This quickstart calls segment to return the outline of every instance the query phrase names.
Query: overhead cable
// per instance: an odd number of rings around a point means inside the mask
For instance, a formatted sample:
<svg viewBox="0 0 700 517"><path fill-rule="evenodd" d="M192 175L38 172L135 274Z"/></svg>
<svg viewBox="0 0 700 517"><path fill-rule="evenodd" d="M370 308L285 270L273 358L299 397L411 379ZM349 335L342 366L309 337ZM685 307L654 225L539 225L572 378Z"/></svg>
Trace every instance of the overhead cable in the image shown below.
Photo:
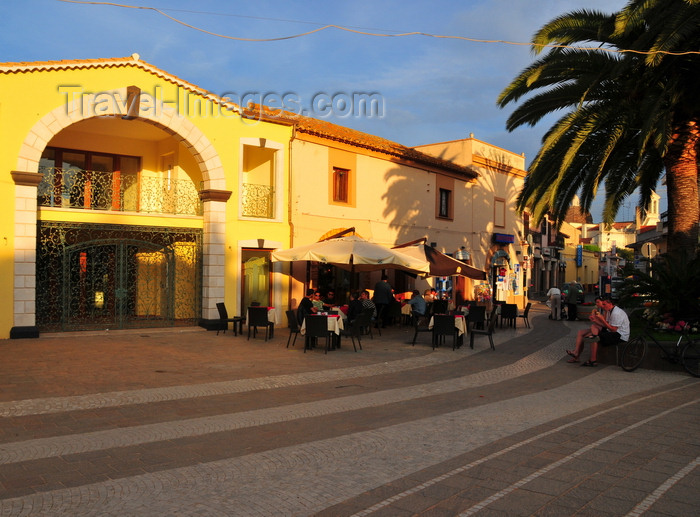
<svg viewBox="0 0 700 517"><path fill-rule="evenodd" d="M659 51L642 51L630 49L622 49L599 46L591 47L557 44L539 44L493 39L481 39L462 36L433 34L417 31L397 33L381 32L370 32L350 27L333 24L328 24L312 30L291 35L272 38L246 38L226 35L210 31L187 23L164 12L165 10L150 6L136 6L111 2L102 2L78 0L57 0L67 3L109 6L132 9L148 10L153 11L183 26L209 35L230 40L250 42L273 42L299 38L330 29L335 29L361 35L376 37L396 37L419 36L441 39L447 39L460 40L478 43L494 43L518 46L530 46L542 48L569 48L577 50L585 50L602 51L612 53L631 53L643 55L651 55L660 54L677 56L695 54L700 54L700 51L683 51L679 52L658 50ZM218 13L207 13L201 12L199 14L222 15ZM312 23L295 21L294 23ZM290 21L288 20L274 20L278 21ZM255 17L264 20L265 18Z"/></svg>

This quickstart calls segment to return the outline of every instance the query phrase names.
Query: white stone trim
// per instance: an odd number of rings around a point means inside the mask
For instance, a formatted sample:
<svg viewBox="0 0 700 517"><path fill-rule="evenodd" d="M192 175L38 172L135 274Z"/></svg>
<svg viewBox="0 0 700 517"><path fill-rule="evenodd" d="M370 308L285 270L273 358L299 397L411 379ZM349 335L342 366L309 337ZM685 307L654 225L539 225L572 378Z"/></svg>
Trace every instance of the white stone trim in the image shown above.
<svg viewBox="0 0 700 517"><path fill-rule="evenodd" d="M274 218L262 220L268 221L282 222L284 217L284 198L285 190L281 188L284 184L284 154L285 144L260 137L243 137L240 139L239 158L238 185L238 214L239 220L250 221L259 221L262 219L248 217L243 216L243 207L240 201L242 198L243 191L242 180L243 176L244 150L245 146L259 147L275 150L274 165L274 186L275 190L274 205Z"/></svg>

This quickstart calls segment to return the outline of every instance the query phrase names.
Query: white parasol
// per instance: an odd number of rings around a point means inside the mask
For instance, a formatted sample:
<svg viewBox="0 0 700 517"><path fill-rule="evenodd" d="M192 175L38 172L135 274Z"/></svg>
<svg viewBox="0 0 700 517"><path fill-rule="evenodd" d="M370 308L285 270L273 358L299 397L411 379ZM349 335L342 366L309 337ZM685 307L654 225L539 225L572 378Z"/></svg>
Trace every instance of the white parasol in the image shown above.
<svg viewBox="0 0 700 517"><path fill-rule="evenodd" d="M348 235L288 249L273 252L270 259L274 262L313 261L331 264L354 271L370 271L382 269L399 269L413 273L422 274L429 274L430 264L425 258L415 257L406 254L399 250L392 249L366 240L354 235Z"/></svg>

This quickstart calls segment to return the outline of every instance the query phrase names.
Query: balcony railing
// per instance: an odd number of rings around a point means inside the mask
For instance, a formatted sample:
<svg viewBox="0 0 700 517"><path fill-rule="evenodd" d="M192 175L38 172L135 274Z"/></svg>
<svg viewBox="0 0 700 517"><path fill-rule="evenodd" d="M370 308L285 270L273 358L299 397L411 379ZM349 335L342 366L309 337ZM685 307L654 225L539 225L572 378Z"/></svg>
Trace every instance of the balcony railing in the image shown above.
<svg viewBox="0 0 700 517"><path fill-rule="evenodd" d="M38 187L38 206L43 207L54 207L93 210L107 210L180 215L202 215L203 211L199 193L193 182L187 178L179 180L141 176L137 173L103 172L72 168L42 167L38 170L44 176Z"/></svg>
<svg viewBox="0 0 700 517"><path fill-rule="evenodd" d="M274 187L267 185L262 185L243 183L242 188L241 204L242 208L242 215L246 217L269 218L274 218Z"/></svg>

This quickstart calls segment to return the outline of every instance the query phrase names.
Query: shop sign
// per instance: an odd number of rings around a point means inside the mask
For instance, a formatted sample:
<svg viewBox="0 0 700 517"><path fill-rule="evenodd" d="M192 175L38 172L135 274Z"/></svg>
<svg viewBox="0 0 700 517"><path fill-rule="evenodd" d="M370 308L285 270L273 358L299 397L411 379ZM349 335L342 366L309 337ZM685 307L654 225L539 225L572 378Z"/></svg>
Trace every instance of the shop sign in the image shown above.
<svg viewBox="0 0 700 517"><path fill-rule="evenodd" d="M500 244L510 244L514 243L514 235L510 234L493 233L494 242Z"/></svg>

